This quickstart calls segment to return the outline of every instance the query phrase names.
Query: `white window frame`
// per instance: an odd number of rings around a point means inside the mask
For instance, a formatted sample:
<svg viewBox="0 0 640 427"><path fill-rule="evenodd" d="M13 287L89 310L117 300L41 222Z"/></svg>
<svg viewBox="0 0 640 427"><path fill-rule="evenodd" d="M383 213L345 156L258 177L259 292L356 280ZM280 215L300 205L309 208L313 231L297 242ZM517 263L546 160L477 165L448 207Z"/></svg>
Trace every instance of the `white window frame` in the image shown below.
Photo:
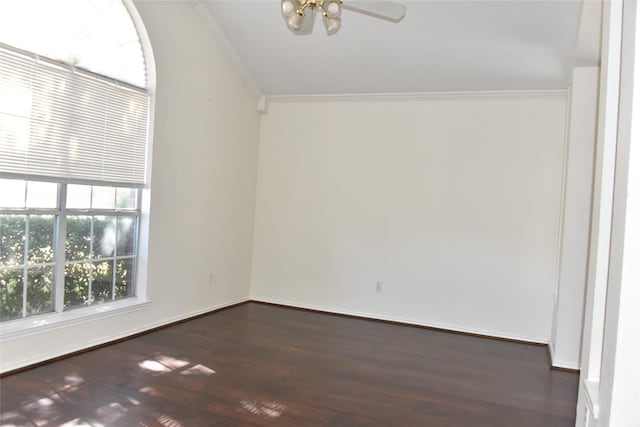
<svg viewBox="0 0 640 427"><path fill-rule="evenodd" d="M0 208L0 215L54 215L54 258L52 262L45 263L29 264L26 255L23 261L23 280L27 280L28 269L44 266L54 266L52 296L53 311L27 316L24 312L27 287L23 286L22 317L0 322L0 340L26 335L35 328L38 333L42 330L61 327L70 324L137 310L145 307L149 302L146 298L146 286L140 286L140 281L146 279L146 274L139 267L142 218L143 189L138 189L137 205L136 209L90 209L66 208L67 183L57 182L57 199L55 208ZM134 255L118 256L116 251L112 257L105 257L104 262L120 259L133 259L135 264L134 271L133 296L88 305L84 307L72 307L65 310L64 305L65 268L67 264L92 262L90 258L71 262L66 260L65 248L67 221L68 216L87 216L137 217ZM25 230L25 254L28 247L28 221ZM96 183L91 184L97 186L104 183ZM10 268L18 270L21 268Z"/></svg>
<svg viewBox="0 0 640 427"><path fill-rule="evenodd" d="M125 314L146 309L151 302L148 296L148 273L149 233L151 199L150 189L152 174L152 159L154 134L156 88L156 76L155 59L150 39L140 15L135 7L132 0L122 0L125 5L138 32L146 62L147 72L147 93L149 97L147 154L145 184L140 190L140 212L138 228L138 244L136 260L136 296L108 303L99 304L60 313L53 313L34 316L7 322L0 322L0 343L34 335L67 327L92 322L96 320Z"/></svg>

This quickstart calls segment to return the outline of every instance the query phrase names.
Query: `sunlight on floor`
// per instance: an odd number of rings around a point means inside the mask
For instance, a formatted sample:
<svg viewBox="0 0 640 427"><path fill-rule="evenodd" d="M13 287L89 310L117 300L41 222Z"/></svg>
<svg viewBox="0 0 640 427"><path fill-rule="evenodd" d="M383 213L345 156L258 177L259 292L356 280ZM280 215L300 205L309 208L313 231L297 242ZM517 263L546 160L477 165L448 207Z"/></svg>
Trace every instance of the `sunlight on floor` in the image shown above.
<svg viewBox="0 0 640 427"><path fill-rule="evenodd" d="M90 423L82 420L78 418L75 419L60 425L60 427L104 427L104 424L93 422Z"/></svg>
<svg viewBox="0 0 640 427"><path fill-rule="evenodd" d="M154 397L159 397L162 395L158 392L157 392L155 388L151 387L144 387L140 389L139 388L139 392L145 394L147 394Z"/></svg>
<svg viewBox="0 0 640 427"><path fill-rule="evenodd" d="M209 376L215 374L216 371L202 364L197 364L189 367L191 362L164 355L157 355L152 359L148 359L138 363L139 367L148 372L156 374L165 374L171 372L175 372L184 375L196 375Z"/></svg>
<svg viewBox="0 0 640 427"><path fill-rule="evenodd" d="M44 395L38 396L33 396L18 408L12 408L14 411L0 412L0 422L1 426L22 425L43 426L49 424L52 419L55 419L58 413L57 405L66 404L79 400L77 396L85 382L83 378L75 374L66 376L61 380L47 380L47 385L49 389ZM89 425L78 419L70 422L77 424L65 424L68 425Z"/></svg>
<svg viewBox="0 0 640 427"><path fill-rule="evenodd" d="M3 427L8 427L21 426L25 425L34 424L31 420L22 416L21 414L14 412L8 411L10 412L3 412L0 416L0 422ZM39 425L36 422L35 425Z"/></svg>
<svg viewBox="0 0 640 427"><path fill-rule="evenodd" d="M50 397L44 397L32 402L23 405L21 410L33 415L31 421L38 426L45 425L47 424L47 419L49 419L56 414L55 402L54 399L59 402L62 400L59 396L54 395Z"/></svg>
<svg viewBox="0 0 640 427"><path fill-rule="evenodd" d="M197 375L208 376L216 373L215 372L215 371L203 365L198 364L192 367L181 372L179 373L182 375Z"/></svg>
<svg viewBox="0 0 640 427"><path fill-rule="evenodd" d="M190 363L189 361L182 360L174 358L170 356L162 355L158 355L155 359L166 366L173 369L183 368L184 367Z"/></svg>
<svg viewBox="0 0 640 427"><path fill-rule="evenodd" d="M163 426L166 427L183 427L184 425L179 421L178 421L167 415L160 414L156 414L157 421Z"/></svg>
<svg viewBox="0 0 640 427"><path fill-rule="evenodd" d="M161 363L154 360L146 360L144 361L139 363L138 366L145 370L156 373L164 373L171 372L172 369L167 367Z"/></svg>
<svg viewBox="0 0 640 427"><path fill-rule="evenodd" d="M279 404L275 402L262 402L254 400L242 400L238 409L243 412L248 412L255 415L264 416L268 418L276 418L280 417L286 408L284 405Z"/></svg>
<svg viewBox="0 0 640 427"><path fill-rule="evenodd" d="M70 427L90 426L99 427L117 424L127 425L127 420L133 416L140 407L148 403L148 398L164 398L164 393L152 386L143 386L138 389L139 396L135 392L128 396L111 397L102 401L91 399L95 388L102 385L89 382L76 373L62 372L60 376L55 376L46 380L46 386L40 395L33 395L15 406L4 411L0 411L0 426L4 427L28 425L38 427L52 425ZM173 374L185 376L196 376L205 377L214 375L216 371L202 364L164 354L157 354L141 361L134 362L144 374L140 377ZM279 416L285 408L273 403L261 404L255 402L243 405L244 410L271 418ZM182 427L189 424L189 420L179 420L163 411L154 414L157 423L165 427ZM73 416L61 418L61 408L77 404L83 409L72 412Z"/></svg>
<svg viewBox="0 0 640 427"><path fill-rule="evenodd" d="M128 411L127 408L116 402L114 402L107 405L100 407L95 411L97 416L102 422L107 423L112 423L116 421L125 416Z"/></svg>
<svg viewBox="0 0 640 427"><path fill-rule="evenodd" d="M138 406L140 405L140 401L137 400L131 397L127 397L127 400L131 403L136 406Z"/></svg>

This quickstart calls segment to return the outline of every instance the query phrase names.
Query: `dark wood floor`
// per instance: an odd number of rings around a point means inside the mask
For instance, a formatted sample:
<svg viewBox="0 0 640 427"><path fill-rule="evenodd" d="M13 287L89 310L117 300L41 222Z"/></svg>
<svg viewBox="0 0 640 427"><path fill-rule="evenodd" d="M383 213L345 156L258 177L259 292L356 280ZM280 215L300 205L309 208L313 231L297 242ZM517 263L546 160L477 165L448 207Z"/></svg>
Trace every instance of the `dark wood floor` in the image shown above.
<svg viewBox="0 0 640 427"><path fill-rule="evenodd" d="M514 343L302 311L253 303L248 303L133 339L6 377L1 380L1 425L48 426L72 425L145 426L447 426L533 427L574 426L578 375L549 369L545 347Z"/></svg>

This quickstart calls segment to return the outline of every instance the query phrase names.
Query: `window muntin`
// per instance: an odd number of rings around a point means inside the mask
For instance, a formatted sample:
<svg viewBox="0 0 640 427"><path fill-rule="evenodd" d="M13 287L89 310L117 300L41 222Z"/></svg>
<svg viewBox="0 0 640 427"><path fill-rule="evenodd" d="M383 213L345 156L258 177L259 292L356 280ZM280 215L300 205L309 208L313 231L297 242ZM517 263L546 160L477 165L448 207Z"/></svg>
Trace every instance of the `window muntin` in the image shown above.
<svg viewBox="0 0 640 427"><path fill-rule="evenodd" d="M54 239L54 225L55 221L53 215L0 215L0 320L8 320L53 311L53 277L55 265L53 253Z"/></svg>
<svg viewBox="0 0 640 427"><path fill-rule="evenodd" d="M116 210L110 216L100 215L67 215L67 235L65 243L65 264L64 305L65 309L124 298L134 294L133 279L135 266L138 217L130 214L121 215Z"/></svg>
<svg viewBox="0 0 640 427"><path fill-rule="evenodd" d="M4 321L76 308L135 296L135 280L140 214L140 189L0 179L0 320ZM88 193L88 204L69 207L70 202L79 200L75 193ZM56 240L61 234L64 229L64 253L56 253ZM56 294L61 294L64 298L56 299ZM50 206L52 198L56 204ZM65 199L59 196L66 193Z"/></svg>
<svg viewBox="0 0 640 427"><path fill-rule="evenodd" d="M1 0L0 5L0 231L4 230L4 239L0 234L0 321L65 310L136 295L138 243L141 225L141 189L146 186L150 100L143 49L136 27L124 0ZM90 229L72 259L67 259L67 235L74 234L73 226L67 229L71 217L84 218ZM83 316L84 311L75 311L67 315L34 320L39 323ZM39 223L52 223L51 232L43 233ZM49 236L54 243L42 243L38 236ZM11 328L35 323L12 323Z"/></svg>
<svg viewBox="0 0 640 427"><path fill-rule="evenodd" d="M136 210L139 202L138 197L139 191L135 188L120 188L71 184L67 186L66 196L66 205L67 209L102 209L113 210L114 208L120 210Z"/></svg>

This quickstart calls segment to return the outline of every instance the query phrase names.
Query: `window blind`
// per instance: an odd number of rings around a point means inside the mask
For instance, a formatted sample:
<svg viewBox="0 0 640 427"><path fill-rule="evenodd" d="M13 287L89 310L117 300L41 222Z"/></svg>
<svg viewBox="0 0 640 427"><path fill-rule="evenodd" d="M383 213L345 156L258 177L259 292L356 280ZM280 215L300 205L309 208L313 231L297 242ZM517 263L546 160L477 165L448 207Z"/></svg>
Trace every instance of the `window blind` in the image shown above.
<svg viewBox="0 0 640 427"><path fill-rule="evenodd" d="M146 161L149 96L145 91L19 52L0 46L0 174L8 176L20 176L31 179L39 177L65 181L119 184L138 186L144 185Z"/></svg>

